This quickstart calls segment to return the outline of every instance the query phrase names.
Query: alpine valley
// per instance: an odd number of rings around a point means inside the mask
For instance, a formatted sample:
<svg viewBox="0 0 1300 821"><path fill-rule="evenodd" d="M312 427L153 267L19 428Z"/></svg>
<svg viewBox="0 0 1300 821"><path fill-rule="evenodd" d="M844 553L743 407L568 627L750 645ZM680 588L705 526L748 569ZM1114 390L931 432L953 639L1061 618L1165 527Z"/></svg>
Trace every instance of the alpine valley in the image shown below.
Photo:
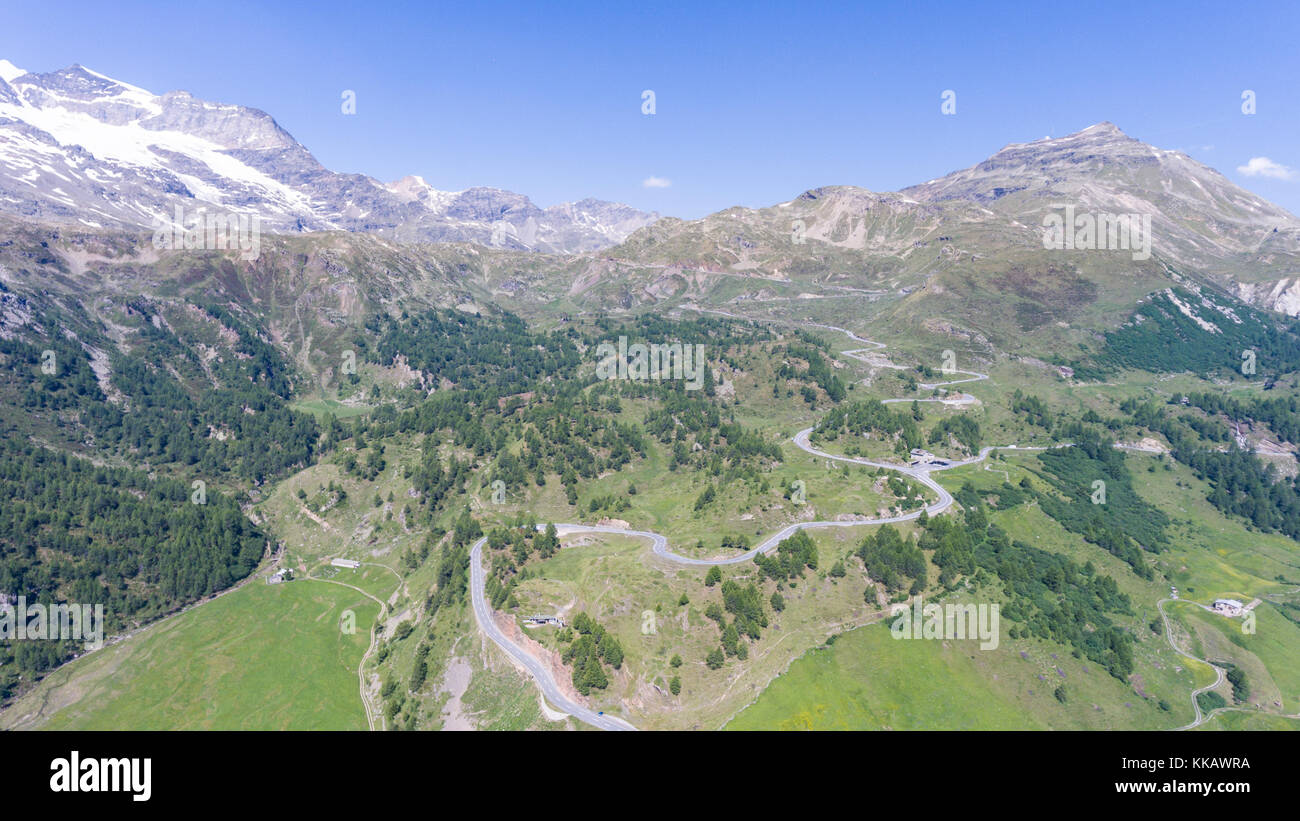
<svg viewBox="0 0 1300 821"><path fill-rule="evenodd" d="M0 727L12 729L1294 729L1300 709L1300 220L1183 153L1151 146L1106 121L1061 138L1006 145L981 163L894 193L831 185L794 193L789 201L683 220L592 199L540 208L523 195L491 188L441 192L414 174L392 183L328 170L266 113L173 91L160 96L77 65L42 75L0 62L0 603L103 604L105 641L16 641L0 617ZM155 242L177 213L256 216L257 253ZM946 631L933 612L992 614L993 636ZM917 629L901 641L894 620L915 607ZM1051 224L1063 225L1070 242L1045 241Z"/></svg>

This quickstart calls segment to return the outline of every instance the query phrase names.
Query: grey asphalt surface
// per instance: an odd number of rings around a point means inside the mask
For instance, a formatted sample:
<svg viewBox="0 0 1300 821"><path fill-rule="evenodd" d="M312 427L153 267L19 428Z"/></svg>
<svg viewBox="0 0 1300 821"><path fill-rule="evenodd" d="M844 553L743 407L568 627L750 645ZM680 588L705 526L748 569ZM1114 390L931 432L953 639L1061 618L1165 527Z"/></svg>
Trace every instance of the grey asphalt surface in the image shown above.
<svg viewBox="0 0 1300 821"><path fill-rule="evenodd" d="M480 629L519 665L525 668L538 685L548 703L590 725L605 730L616 731L637 729L626 721L610 715L603 715L571 700L560 690L551 673L543 664L505 635L497 624L484 595L485 578L482 563L482 548L487 539L483 537L471 547L470 562L472 607Z"/></svg>

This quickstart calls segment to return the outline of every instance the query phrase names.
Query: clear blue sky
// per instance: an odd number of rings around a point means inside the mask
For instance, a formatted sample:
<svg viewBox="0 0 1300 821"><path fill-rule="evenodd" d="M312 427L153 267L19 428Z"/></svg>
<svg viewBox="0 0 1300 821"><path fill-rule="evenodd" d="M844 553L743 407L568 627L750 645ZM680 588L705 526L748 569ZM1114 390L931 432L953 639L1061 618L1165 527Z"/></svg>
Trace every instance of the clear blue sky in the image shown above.
<svg viewBox="0 0 1300 821"><path fill-rule="evenodd" d="M522 192L542 206L592 196L691 219L732 205L767 206L819 185L852 184L880 191L902 188L978 162L1007 143L1063 135L1106 119L1146 142L1187 152L1259 194L1300 214L1300 170L1290 180L1238 172L1251 158L1266 157L1288 169L1300 169L1300 4L1163 2L1123 3L858 3L812 6L794 3L379 3L258 4L223 0L205 3L29 3L4 15L0 55L30 71L50 71L75 63L159 93L181 88L203 98L258 107L270 113L328 167L389 180L416 173L443 190L487 184ZM357 92L357 115L340 114L344 89ZM956 91L957 114L940 114L941 92ZM641 92L655 90L657 114L641 114ZM1256 91L1257 114L1241 114L1241 93ZM672 181L669 187L645 187L649 176Z"/></svg>

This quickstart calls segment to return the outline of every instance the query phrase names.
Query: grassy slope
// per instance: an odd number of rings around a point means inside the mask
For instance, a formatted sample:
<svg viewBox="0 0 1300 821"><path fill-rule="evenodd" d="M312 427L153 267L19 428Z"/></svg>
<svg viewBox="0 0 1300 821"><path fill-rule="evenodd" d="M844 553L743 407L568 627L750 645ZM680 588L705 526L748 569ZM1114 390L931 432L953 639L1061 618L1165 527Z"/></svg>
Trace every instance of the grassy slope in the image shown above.
<svg viewBox="0 0 1300 821"><path fill-rule="evenodd" d="M1187 692L1209 681L1209 670L1188 670L1146 626L1167 586L1140 582L1123 564L1066 532L1033 507L998 514L998 522L1017 538L1094 563L1118 579L1134 600L1139 672L1150 701L1096 669L1071 658L1067 649L1042 642L1003 640L1000 650L972 655L934 642L894 642L878 628L850 631L832 647L795 660L839 630L881 618L879 611L863 603L860 569L835 582L824 571L853 549L869 528L816 533L823 557L819 573L785 594L789 605L751 649L750 661L708 672L701 659L717 643L718 629L702 612L719 592L702 587L703 573L654 560L643 545L615 539L566 550L545 565L543 576L520 587L521 612L573 603L616 631L628 654L623 673L595 703L625 709L640 727L719 727L752 702L729 726L933 726L1168 727L1191 720ZM664 450L655 442L647 460L616 476L582 484L580 512L565 503L556 481L492 512L534 511L541 520L590 521L584 505L593 495L624 494L629 481L638 486L632 510L614 515L667 534L675 547L703 537L710 555L723 533L767 534L796 515L814 518L780 498L780 479L804 478L816 518L875 510L882 498L868 488L862 471L833 469L788 445L767 497L737 483L698 516L690 508L704 484L702 477L666 471ZM372 508L372 495L393 493L397 510L407 502L400 466L415 458L417 442L389 441L386 471L373 484L344 476L336 464L321 464L280 483L258 509L296 567L320 573L327 557L343 555L398 569L401 554L425 535L383 519L385 508ZM1159 558L1188 597L1207 601L1218 595L1262 595L1282 589L1274 576L1298 577L1294 542L1262 536L1218 515L1204 500L1203 490L1182 467L1146 474L1147 455L1129 460L1142 494L1175 517L1174 548ZM433 643L427 683L420 694L419 727L442 727L449 698L441 677L456 658L471 664L472 678L460 708L478 727L551 728L573 726L542 717L532 685L481 638L462 607L421 623L410 639L392 643L384 664L368 666L367 676L409 678L414 651L423 635ZM1071 387L1040 366L1004 361L983 368L994 380L966 387L986 402L978 410L987 442L1037 442L1043 432L1026 428L1003 409L999 395L1017 386L1045 396L1051 403L1107 408L1120 398L1150 390L1151 376L1104 386ZM142 648L122 657L113 683L124 692L85 719L123 727L136 714L181 727L205 710L206 692L183 689L195 672L181 666L169 672ZM292 707L261 706L258 720L283 720L290 726L345 726L362 712L356 693L355 658L339 686L307 703L286 694ZM783 438L815 421L820 413L799 400L773 398L764 373L742 379L739 418ZM392 571L374 566L346 580L391 603L388 626L417 613L436 562L426 561L396 590ZM256 607L227 613L246 624L242 641L223 648L236 666L256 668L280 648L276 634L255 631ZM103 675L75 664L36 691L52 704L93 694ZM346 485L349 504L326 513L327 530L302 513L295 491L301 486L311 497L332 479ZM1292 678L1284 669L1295 652L1284 644L1254 649L1284 692ZM1004 479L979 464L943 478L953 490L967 479L988 487ZM1033 456L1015 453L991 464L1017 482L1033 464ZM1058 665L1065 674L1071 700L1062 706L1051 695ZM656 611L656 634L641 633L642 610ZM669 697L665 682L675 672L683 678L683 695ZM149 642L146 634L100 656ZM673 672L666 662L680 652L687 664ZM624 402L625 416L639 417L638 402ZM881 384L851 392L872 395L891 376L885 371ZM754 574L750 565L729 571L743 579ZM73 714L64 708L50 725L59 726ZM1161 697L1173 705L1170 713L1154 706ZM685 609L675 603L683 591L692 601ZM1177 608L1180 628L1194 634ZM328 660L327 647L309 651ZM1229 714L1214 721L1243 722ZM228 698L218 681L218 701Z"/></svg>
<svg viewBox="0 0 1300 821"><path fill-rule="evenodd" d="M995 514L994 520L1013 536L1080 561L1090 560L1115 578L1134 601L1135 616L1128 621L1138 639L1135 655L1138 678L1128 687L1070 657L1068 649L1043 640L1005 640L996 651L963 653L938 641L893 641L881 628L854 630L832 646L802 657L750 707L729 724L728 728L948 728L961 726L966 714L959 705L968 705L976 728L1020 727L1089 728L1173 727L1191 720L1188 692L1213 680L1210 671L1173 655L1165 641L1145 627L1155 616L1154 602L1169 592L1162 581L1147 583L1130 574L1122 563L1068 533L1033 506ZM1277 573L1293 573L1297 559L1293 544L1285 538L1248 532L1241 523L1223 518L1204 499L1203 491L1184 467L1146 472L1151 456L1135 455L1128 460L1140 493L1175 516L1175 545L1157 560L1184 579L1179 586L1200 602L1227 595L1266 595L1286 588L1272 579ZM1295 713L1297 627L1263 604L1258 634L1231 642L1214 622L1226 621L1188 604L1170 611L1195 654L1236 661L1250 674L1256 700L1273 712ZM951 489L970 479L978 488L1001 482L1004 477L976 465L942 476ZM1017 483L1034 461L1032 455L1015 454L993 465ZM1070 702L1061 706L1050 694L1058 666L1065 672ZM1164 698L1173 709L1164 713L1154 702ZM1197 626L1194 637L1187 628L1189 621ZM1141 699L1137 686L1153 698Z"/></svg>
<svg viewBox="0 0 1300 821"><path fill-rule="evenodd" d="M584 610L617 635L625 651L625 663L606 691L593 693L592 702L597 708L624 711L641 728L716 728L757 696L768 682L809 647L822 643L828 635L881 617L880 609L863 601L865 582L860 573L836 580L826 574L833 562L853 549L865 528L846 531L811 531L820 552L819 569L785 590L786 610L769 616L770 624L759 641L750 644L748 661L729 659L721 670L710 671L703 662L708 652L719 645L720 628L703 614L708 603L721 601L720 587L704 587L704 568L685 568L653 557L646 544L616 537L575 536L565 541L571 545L537 567L538 577L520 584L518 616L570 607L570 614ZM724 570L724 578L733 578L743 584L757 579L756 567L747 563ZM563 649L549 629L528 632L553 650ZM684 690L673 698L666 687L673 674L680 676ZM644 633L645 611L652 611L654 633ZM667 663L675 653L682 656L684 664L675 670ZM684 591L690 600L685 607L677 603ZM773 588L770 581L763 585L766 599Z"/></svg>
<svg viewBox="0 0 1300 821"><path fill-rule="evenodd" d="M830 647L814 649L771 685L758 701L726 726L732 730L992 729L1041 729L1051 726L1036 714L1038 707L1055 704L1049 688L1041 687L1035 694L1010 692L1007 681L990 679L987 661L969 652L969 646L919 641L895 641L884 623L851 631Z"/></svg>
<svg viewBox="0 0 1300 821"><path fill-rule="evenodd" d="M378 608L357 593L342 587L301 580L271 587L256 579L240 589L155 626L136 638L104 649L62 668L3 714L7 727L25 727L37 724L47 729L365 729L367 723L357 693L356 669L369 639L369 627ZM338 627L345 609L356 612L357 633L345 636Z"/></svg>

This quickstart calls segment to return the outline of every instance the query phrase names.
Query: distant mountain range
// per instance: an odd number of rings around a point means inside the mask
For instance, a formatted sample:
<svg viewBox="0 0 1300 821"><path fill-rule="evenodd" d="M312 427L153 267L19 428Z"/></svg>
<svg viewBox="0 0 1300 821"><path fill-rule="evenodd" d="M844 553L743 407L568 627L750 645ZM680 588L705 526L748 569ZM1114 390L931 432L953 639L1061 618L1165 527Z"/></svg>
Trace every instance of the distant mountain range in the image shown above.
<svg viewBox="0 0 1300 821"><path fill-rule="evenodd" d="M761 209L731 208L692 222L665 218L601 255L642 271L641 281L628 288L629 300L662 299L666 293L696 299L703 284L693 272L720 272L779 283L865 289L916 295L914 300L944 296L949 314L971 313L973 319L988 315L971 300L980 288L1004 292L1001 308L1027 298L1050 310L1019 309L1025 323L1031 314L1047 317L1066 302L1106 304L1139 283L1153 290L1179 275L1195 278L1260 307L1300 316L1300 219L1236 185L1222 175L1181 152L1152 147L1105 121L1065 137L1008 145L980 164L894 193L879 193L847 185L810 189L792 200ZM1078 252L1044 247L1044 221L1066 209L1098 219L1113 213L1151 219L1151 253L1147 257L1117 250ZM1096 284L1098 293L1085 300L1079 282Z"/></svg>
<svg viewBox="0 0 1300 821"><path fill-rule="evenodd" d="M35 219L80 223L93 228L134 229L172 219L178 206L188 215L202 208L259 215L263 231L292 232L337 230L380 233L403 241L462 241L509 249L575 253L611 246L659 217L621 204L589 199L541 209L521 194L481 186L458 192L439 191L413 175L389 184L361 175L330 172L267 113L243 106L206 102L180 90L158 95L76 65L48 74L28 73L0 59L0 211Z"/></svg>
<svg viewBox="0 0 1300 821"><path fill-rule="evenodd" d="M393 275L411 295L427 288L415 280L437 270L438 301L496 302L526 313L534 309L615 311L691 304L786 315L860 295L874 302L873 319L899 331L920 326L942 335L987 340L994 347L1065 351L1089 343L1087 333L1119 324L1148 295L1184 282L1218 291L1257 307L1300 317L1300 220L1183 153L1147 145L1105 122L1061 138L1008 145L977 165L890 194L849 186L821 186L764 209L735 207L689 222L591 199L541 209L521 194L490 188L443 192L413 174L391 183L328 170L266 113L246 107L206 102L179 91L160 96L78 66L34 75L0 60L0 212L37 231L0 256L0 280L27 269L41 281L53 261L57 275L133 281L176 252L144 248L111 260L34 242L42 224L76 226L85 235L139 236L180 207L188 215L201 208L259 214L264 233L308 238L307 250L389 260L385 275L362 267L349 271L358 291L386 301ZM1044 245L1044 223L1066 209L1101 220L1114 213L1150 221L1149 251L1055 249ZM265 262L276 279L291 275L279 262Z"/></svg>

